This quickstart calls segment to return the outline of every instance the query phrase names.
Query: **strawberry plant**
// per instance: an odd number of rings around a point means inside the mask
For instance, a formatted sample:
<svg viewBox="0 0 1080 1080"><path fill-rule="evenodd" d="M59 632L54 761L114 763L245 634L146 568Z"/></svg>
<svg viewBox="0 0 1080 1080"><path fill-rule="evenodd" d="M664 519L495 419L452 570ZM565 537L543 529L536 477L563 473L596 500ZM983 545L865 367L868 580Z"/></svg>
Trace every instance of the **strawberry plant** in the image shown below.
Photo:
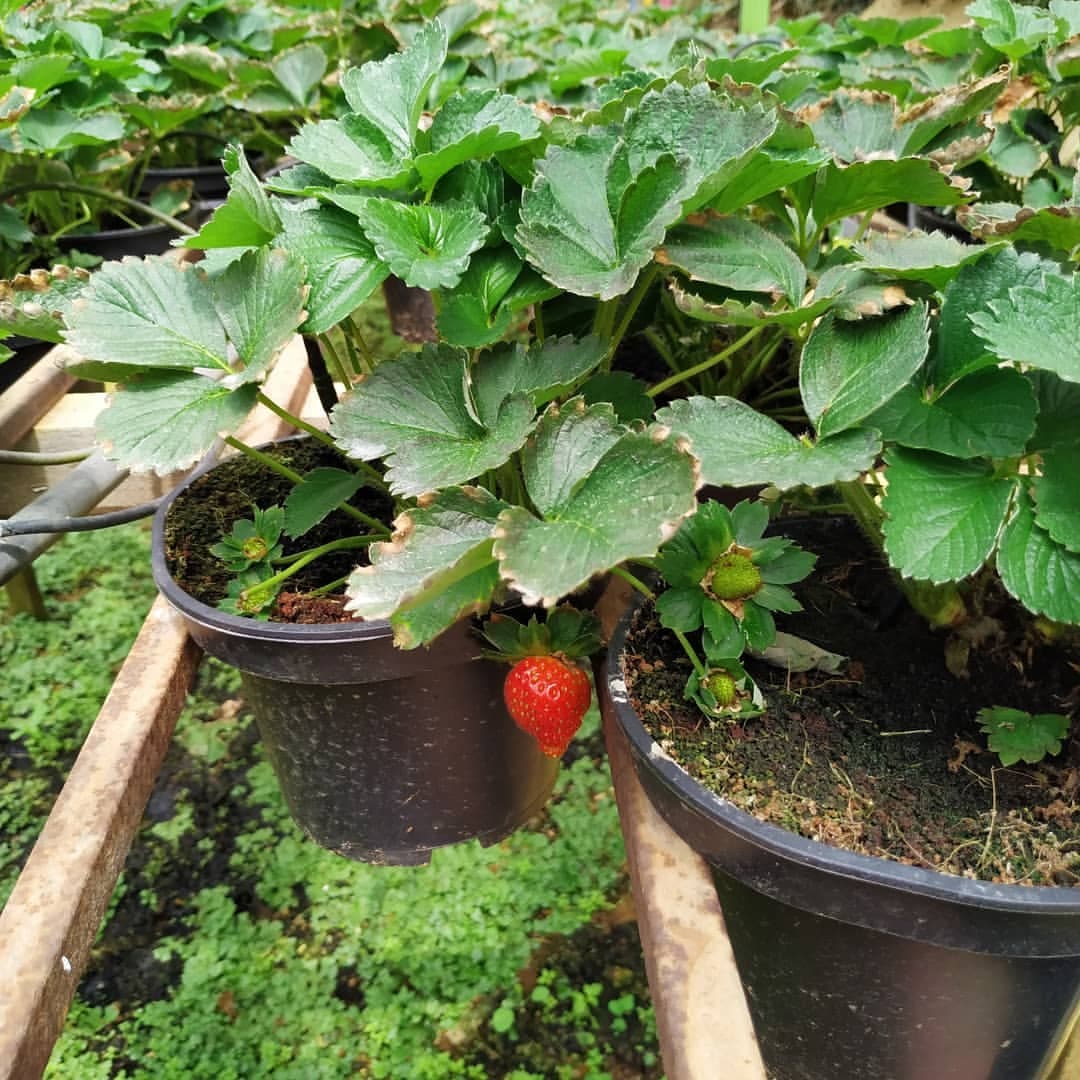
<svg viewBox="0 0 1080 1080"><path fill-rule="evenodd" d="M737 665L744 644L761 648L803 558L754 532L761 511L740 510L733 522L697 503L701 484L834 490L884 550L914 601L935 622L953 623L979 607L969 580L993 560L1007 589L1034 612L1056 622L1078 623L1073 509L1065 480L1075 452L1068 422L1075 373L1066 324L1077 286L1060 262L1074 245L1072 213L1052 214L976 248L937 234L888 237L867 232L871 215L899 199L962 208L976 196L955 171L989 145L988 113L1007 83L993 72L910 103L884 92L839 88L793 110L794 84L765 90L731 83L741 57L717 56L646 82L612 79L603 105L557 115L494 88L457 80L451 28L436 19L418 28L402 51L344 72L340 115L308 121L288 144L296 164L262 184L236 147L225 155L230 197L186 247L206 253L198 269L154 259L105 267L86 281L8 285L7 329L44 323L82 355L76 370L125 384L99 422L102 438L120 463L165 472L197 461L221 433L232 448L256 457L233 433L257 403L284 412L261 388L266 373L295 331L310 338L331 414L328 433L298 425L342 455L333 479L295 476L285 531L316 522L365 484L395 500L393 528L360 517L350 543L370 554L345 585L349 611L363 619L390 619L399 646L412 649L511 595L548 610L604 572L638 561L673 573L669 623L705 629L707 660L697 678L711 710L753 697ZM433 294L439 339L391 358L371 354L351 315L390 274ZM278 564L268 578L240 585L230 600L260 610L289 569ZM625 365L630 339L653 343L661 376ZM711 554L705 575L677 569L679 544L704 544ZM728 558L736 583L718 588L716 559ZM703 360L682 355L679 340L704 342ZM845 30L871 40L884 26ZM1025 326L1046 328L1035 349Z"/></svg>

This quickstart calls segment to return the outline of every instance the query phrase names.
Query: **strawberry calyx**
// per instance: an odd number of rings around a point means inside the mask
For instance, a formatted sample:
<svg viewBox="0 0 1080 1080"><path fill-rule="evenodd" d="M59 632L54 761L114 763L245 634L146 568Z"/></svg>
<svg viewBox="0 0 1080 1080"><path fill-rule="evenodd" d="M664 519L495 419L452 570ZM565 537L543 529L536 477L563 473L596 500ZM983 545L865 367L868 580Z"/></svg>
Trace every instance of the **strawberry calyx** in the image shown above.
<svg viewBox="0 0 1080 1080"><path fill-rule="evenodd" d="M565 605L548 611L545 621L541 622L534 615L524 624L505 614L495 614L485 621L481 629L482 635L493 648L482 653L485 657L511 663L533 656L556 656L568 661L583 660L601 647L599 622L593 614Z"/></svg>

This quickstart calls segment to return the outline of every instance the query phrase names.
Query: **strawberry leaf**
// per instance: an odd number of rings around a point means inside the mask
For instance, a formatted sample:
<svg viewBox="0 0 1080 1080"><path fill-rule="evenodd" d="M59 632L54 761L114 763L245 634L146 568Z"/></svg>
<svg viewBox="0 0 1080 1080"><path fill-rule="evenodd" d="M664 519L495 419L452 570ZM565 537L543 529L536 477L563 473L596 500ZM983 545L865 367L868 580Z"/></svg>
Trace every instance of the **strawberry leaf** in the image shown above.
<svg viewBox="0 0 1080 1080"><path fill-rule="evenodd" d="M162 476L190 466L207 452L220 433L235 430L255 405L256 387L252 383L231 391L212 379L184 372L156 372L134 380L113 396L108 407L97 419L98 434L110 458L138 471L152 470Z"/></svg>
<svg viewBox="0 0 1080 1080"><path fill-rule="evenodd" d="M490 549L496 518L506 505L483 489L468 487L443 490L426 506L407 510L396 522L393 539L370 547L371 566L356 569L348 582L349 610L365 619L392 618L396 643L402 647L414 647L431 640L469 611L482 609L490 600L499 582L498 567Z"/></svg>
<svg viewBox="0 0 1080 1080"><path fill-rule="evenodd" d="M331 430L341 449L349 456L364 459L387 457L387 479L396 495L418 495L450 485L460 484L504 463L524 442L535 423L535 407L527 394L515 393L503 399L482 419L477 409L469 379L467 353L448 346L428 345L419 353L404 353L393 361L383 363L333 410Z"/></svg>
<svg viewBox="0 0 1080 1080"><path fill-rule="evenodd" d="M466 206L411 205L384 198L368 198L356 209L360 223L380 259L409 286L427 289L452 288L458 284L469 264L470 255L484 245L489 225L481 212Z"/></svg>
<svg viewBox="0 0 1080 1080"><path fill-rule="evenodd" d="M229 183L229 196L196 235L182 238L181 246L194 249L206 249L227 247L257 247L270 243L280 231L281 223L274 207L239 147L230 145L226 150L222 161Z"/></svg>
<svg viewBox="0 0 1080 1080"><path fill-rule="evenodd" d="M0 338L16 334L51 343L60 343L67 317L74 303L88 288L90 277L87 271L57 266L51 272L41 269L18 275L12 280L0 281Z"/></svg>
<svg viewBox="0 0 1080 1080"><path fill-rule="evenodd" d="M1080 624L1080 553L1068 550L1037 524L1029 495L1022 488L1018 493L1014 512L1003 533L997 557L997 566L1001 579L1007 590L1030 610L1062 623Z"/></svg>
<svg viewBox="0 0 1080 1080"><path fill-rule="evenodd" d="M1038 526L1048 532L1052 540L1073 552L1080 552L1080 486L1076 483L1080 472L1080 447L1072 446L1043 454L1042 473L1033 480L1032 484L1035 501L1035 519Z"/></svg>
<svg viewBox="0 0 1080 1080"><path fill-rule="evenodd" d="M310 288L306 304L308 316L302 328L308 334L324 333L336 325L372 294L389 274L389 269L376 254L373 246L363 233L355 217L335 207L312 203L298 204L282 201L278 209L284 229L282 243L307 266L306 281Z"/></svg>
<svg viewBox="0 0 1080 1080"><path fill-rule="evenodd" d="M1055 274L1045 276L1039 287L1018 286L1010 290L1008 296L989 303L990 310L971 314L970 321L991 352L1001 359L1019 362L1050 371L1071 382L1080 382L1080 352L1077 348L1076 329L1080 315L1080 277Z"/></svg>
<svg viewBox="0 0 1080 1080"><path fill-rule="evenodd" d="M669 232L663 248L657 253L657 262L673 264L694 280L722 286L735 291L770 293L774 299L786 298L794 308L801 304L806 287L806 272L802 262L791 249L774 235L755 223L735 218L708 217L701 223L679 225Z"/></svg>
<svg viewBox="0 0 1080 1080"><path fill-rule="evenodd" d="M886 453L888 486L881 506L887 516L883 529L889 562L906 577L939 583L959 580L979 570L994 550L1017 486L1013 478L996 476L991 465L983 461L964 461L938 454L895 448Z"/></svg>
<svg viewBox="0 0 1080 1080"><path fill-rule="evenodd" d="M695 507L698 482L694 460L678 443L657 429L649 432L628 431L616 423L611 407L600 405L586 409L581 401L563 410L551 407L542 419L535 440L523 454L523 471L527 489L542 518L521 507L511 507L499 515L494 549L503 578L529 603L550 606L597 574L628 558L648 558Z"/></svg>
<svg viewBox="0 0 1080 1080"><path fill-rule="evenodd" d="M1023 454L1035 430L1037 404L1028 380L1017 371L1004 368L987 368L954 382L943 394L931 397L915 386L906 386L881 408L867 418L866 425L878 429L886 441L965 459L983 456L1004 457Z"/></svg>
<svg viewBox="0 0 1080 1080"><path fill-rule="evenodd" d="M425 191L430 191L440 178L461 163L511 149L538 137L541 131L540 123L531 108L509 95L490 90L478 91L463 91L451 97L436 115L429 132L430 151L416 157L415 165Z"/></svg>
<svg viewBox="0 0 1080 1080"><path fill-rule="evenodd" d="M327 517L338 505L352 497L363 485L363 480L357 473L330 467L320 467L307 472L301 481L294 486L287 497L284 509L284 531L291 539L301 536Z"/></svg>
<svg viewBox="0 0 1080 1080"><path fill-rule="evenodd" d="M1048 755L1061 753L1062 741L1068 733L1071 723L1069 717L1059 714L1045 714L1033 715L1025 711L999 706L979 710L978 717L981 731L988 736L987 744L999 757L1003 766L1010 766L1021 760L1035 764Z"/></svg>
<svg viewBox="0 0 1080 1080"><path fill-rule="evenodd" d="M799 370L800 389L805 410L821 436L832 435L854 427L908 384L925 360L929 346L928 311L925 303L920 302L896 313L857 321L841 320L830 314L815 326L805 346Z"/></svg>
<svg viewBox="0 0 1080 1080"><path fill-rule="evenodd" d="M854 246L861 259L860 268L886 273L895 278L912 279L929 282L937 289L942 289L959 271L962 266L982 257L990 250L986 246L967 244L938 232L927 234L916 231L899 237L877 234L865 242Z"/></svg>
<svg viewBox="0 0 1080 1080"><path fill-rule="evenodd" d="M667 227L679 218L686 170L671 156L662 156L636 173L630 170L626 145L613 130L582 135L571 147L552 146L536 166L536 179L522 197L521 220L515 235L533 263L550 282L583 295L609 299L628 291L662 240Z"/></svg>
<svg viewBox="0 0 1080 1080"><path fill-rule="evenodd" d="M674 402L657 411L657 421L690 440L692 453L700 460L703 481L714 486L772 484L783 490L802 485L816 487L854 478L871 466L882 445L875 430L850 430L817 442L796 438L777 423L735 398L694 396Z"/></svg>

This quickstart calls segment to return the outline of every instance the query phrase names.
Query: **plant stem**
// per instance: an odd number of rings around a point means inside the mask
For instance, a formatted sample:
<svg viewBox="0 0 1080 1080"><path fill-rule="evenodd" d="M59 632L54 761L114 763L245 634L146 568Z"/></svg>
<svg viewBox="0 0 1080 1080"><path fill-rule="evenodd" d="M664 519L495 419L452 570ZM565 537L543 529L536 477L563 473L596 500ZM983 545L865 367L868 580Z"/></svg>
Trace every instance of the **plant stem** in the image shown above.
<svg viewBox="0 0 1080 1080"><path fill-rule="evenodd" d="M378 536L364 536L360 537L348 537L335 540L304 552L285 568L272 576L243 591L246 596L263 591L269 592L321 556L342 550L364 547L382 538Z"/></svg>
<svg viewBox="0 0 1080 1080"><path fill-rule="evenodd" d="M655 600L655 593L637 577L621 566L614 566L611 570L612 574L620 578L628 583L643 596L650 600Z"/></svg>
<svg viewBox="0 0 1080 1080"><path fill-rule="evenodd" d="M47 182L43 182L20 184L0 192L0 203L20 194L38 190L51 190L102 198L143 214L148 217L172 228L183 235L194 235L196 231L178 219L155 208L122 194L80 184L65 182Z"/></svg>
<svg viewBox="0 0 1080 1080"><path fill-rule="evenodd" d="M226 436L225 443L296 485L302 482L304 476L259 450L244 443L234 436ZM378 531L381 537L389 537L390 531L381 521L344 502L336 507L356 520Z"/></svg>
<svg viewBox="0 0 1080 1080"><path fill-rule="evenodd" d="M261 391L256 394L258 402L263 405L276 415L299 430L304 432L317 441L333 449L338 449L331 436L291 413L276 403Z"/></svg>
<svg viewBox="0 0 1080 1080"><path fill-rule="evenodd" d="M362 334L354 319L349 315L343 321L343 325L346 331L346 343L354 341L360 352L364 362L364 367L360 373L369 374L374 371L377 363Z"/></svg>
<svg viewBox="0 0 1080 1080"><path fill-rule="evenodd" d="M967 607L956 582L937 583L906 578L896 572L895 580L913 609L935 627L951 626L963 621L967 614ZM868 485L861 480L839 482L836 486L846 509L855 520L862 532L884 556L885 548L882 524L885 515L870 493Z"/></svg>
<svg viewBox="0 0 1080 1080"><path fill-rule="evenodd" d="M543 319L543 305L541 301L534 305L534 335L539 344L543 344L545 337L545 331Z"/></svg>
<svg viewBox="0 0 1080 1080"><path fill-rule="evenodd" d="M628 299L624 312L612 336L609 348L609 358L613 359L615 353L626 333L634 316L648 291L659 273L659 267L654 261L639 277Z"/></svg>
<svg viewBox="0 0 1080 1080"><path fill-rule="evenodd" d="M654 398L673 386L699 375L722 362L755 339L764 330L764 326L757 326L750 330L731 345L701 363L677 373L650 388L646 391L649 396Z"/></svg>
<svg viewBox="0 0 1080 1080"><path fill-rule="evenodd" d="M606 340L610 339L613 332L618 305L618 297L599 303L595 313L592 331L599 337Z"/></svg>

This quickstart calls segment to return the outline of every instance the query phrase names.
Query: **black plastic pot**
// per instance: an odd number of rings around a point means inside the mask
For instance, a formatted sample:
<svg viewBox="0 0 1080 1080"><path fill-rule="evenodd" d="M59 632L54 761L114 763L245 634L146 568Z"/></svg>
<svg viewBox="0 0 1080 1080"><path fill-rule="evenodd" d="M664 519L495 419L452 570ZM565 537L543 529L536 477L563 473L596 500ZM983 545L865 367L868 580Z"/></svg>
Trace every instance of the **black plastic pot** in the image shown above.
<svg viewBox="0 0 1080 1080"><path fill-rule="evenodd" d="M627 696L621 656L634 607L621 622L610 644L606 688L644 790L661 815L710 865L770 1080L1035 1080L1048 1074L1080 1006L1080 889L991 884L843 851L760 821L702 787L661 749L638 718Z"/></svg>
<svg viewBox="0 0 1080 1080"><path fill-rule="evenodd" d="M169 248L170 240L178 234L166 224L155 222L146 226L109 229L86 233L69 233L57 240L57 245L63 251L76 250L107 259L116 259L128 255L140 258L149 255L161 254Z"/></svg>
<svg viewBox="0 0 1080 1080"><path fill-rule="evenodd" d="M140 184L139 197L149 196L160 185L178 182L191 183L193 197L201 202L225 199L229 191L228 178L220 159L203 164L192 166L152 167L146 170ZM246 154L248 162L257 174L264 161L259 155Z"/></svg>
<svg viewBox="0 0 1080 1080"><path fill-rule="evenodd" d="M268 623L227 615L189 596L172 578L165 562L164 529L169 508L183 487L161 506L154 520L152 561L156 586L183 617L191 635L207 653L240 670L247 698L294 820L315 842L339 854L365 862L405 865L426 864L433 849L476 838L485 845L499 841L529 820L549 799L559 764L542 754L535 739L518 729L506 712L501 695L505 665L477 658L480 646L464 622L453 627L428 648L405 651L393 648L391 627L385 620L326 625Z"/></svg>

